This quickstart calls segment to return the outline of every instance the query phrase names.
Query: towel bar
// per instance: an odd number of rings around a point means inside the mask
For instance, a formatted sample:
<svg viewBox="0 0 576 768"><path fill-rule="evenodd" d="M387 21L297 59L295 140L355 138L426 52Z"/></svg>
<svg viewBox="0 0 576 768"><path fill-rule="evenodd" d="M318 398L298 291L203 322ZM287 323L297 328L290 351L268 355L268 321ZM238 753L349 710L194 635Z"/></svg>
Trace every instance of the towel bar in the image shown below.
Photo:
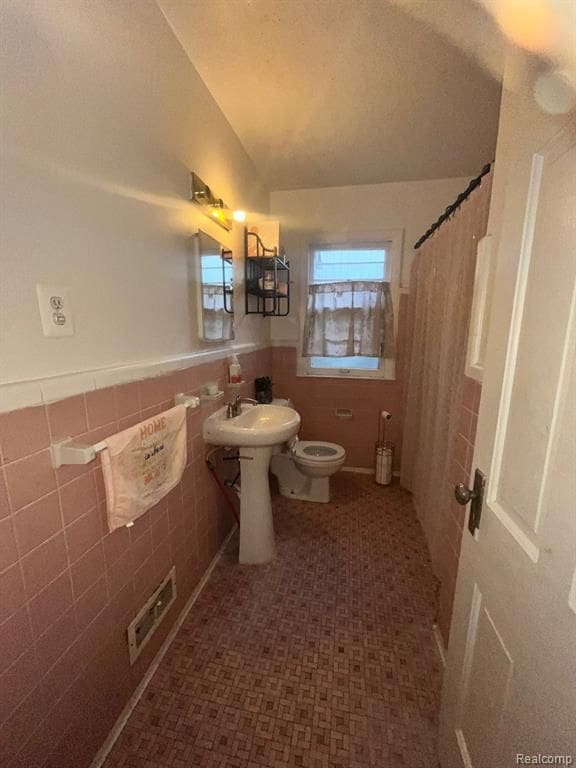
<svg viewBox="0 0 576 768"><path fill-rule="evenodd" d="M53 467L56 469L64 465L84 465L89 463L94 460L99 452L103 451L106 447L106 441L101 441L93 445L84 445L79 443L75 443L72 438L68 438L61 441L54 443L50 446ZM183 405L187 408L198 408L200 404L200 398L196 396L183 393L179 393L175 395L175 405Z"/></svg>

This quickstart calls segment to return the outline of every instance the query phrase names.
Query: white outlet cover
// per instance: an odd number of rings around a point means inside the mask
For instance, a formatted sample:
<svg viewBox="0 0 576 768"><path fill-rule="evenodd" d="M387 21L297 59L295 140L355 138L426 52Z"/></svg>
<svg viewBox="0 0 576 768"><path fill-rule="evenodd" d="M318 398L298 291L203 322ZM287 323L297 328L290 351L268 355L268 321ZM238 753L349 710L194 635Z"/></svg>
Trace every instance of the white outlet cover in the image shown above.
<svg viewBox="0 0 576 768"><path fill-rule="evenodd" d="M74 335L74 327L69 288L61 286L41 284L37 284L36 288L44 336L58 337Z"/></svg>

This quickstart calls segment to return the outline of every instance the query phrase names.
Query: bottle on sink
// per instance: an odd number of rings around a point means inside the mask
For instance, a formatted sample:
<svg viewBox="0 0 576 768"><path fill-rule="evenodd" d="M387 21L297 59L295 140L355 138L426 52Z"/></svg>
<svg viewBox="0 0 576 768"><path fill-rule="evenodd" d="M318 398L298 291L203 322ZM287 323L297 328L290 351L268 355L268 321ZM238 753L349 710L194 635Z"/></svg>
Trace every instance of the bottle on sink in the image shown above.
<svg viewBox="0 0 576 768"><path fill-rule="evenodd" d="M230 359L229 367L228 371L230 384L237 384L242 382L242 378L241 367L236 354L233 354Z"/></svg>

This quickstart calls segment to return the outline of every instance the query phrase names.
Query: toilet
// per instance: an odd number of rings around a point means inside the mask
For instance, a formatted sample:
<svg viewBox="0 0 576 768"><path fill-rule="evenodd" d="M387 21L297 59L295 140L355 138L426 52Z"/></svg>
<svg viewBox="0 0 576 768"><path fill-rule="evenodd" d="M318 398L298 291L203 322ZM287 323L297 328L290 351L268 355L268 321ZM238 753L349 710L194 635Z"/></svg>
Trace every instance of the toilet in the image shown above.
<svg viewBox="0 0 576 768"><path fill-rule="evenodd" d="M280 494L289 498L306 501L326 503L330 501L330 493L329 478L344 465L346 457L345 449L338 444L319 441L303 441L295 437L271 457L270 471L278 478ZM274 399L273 404L293 407L292 401L284 399Z"/></svg>

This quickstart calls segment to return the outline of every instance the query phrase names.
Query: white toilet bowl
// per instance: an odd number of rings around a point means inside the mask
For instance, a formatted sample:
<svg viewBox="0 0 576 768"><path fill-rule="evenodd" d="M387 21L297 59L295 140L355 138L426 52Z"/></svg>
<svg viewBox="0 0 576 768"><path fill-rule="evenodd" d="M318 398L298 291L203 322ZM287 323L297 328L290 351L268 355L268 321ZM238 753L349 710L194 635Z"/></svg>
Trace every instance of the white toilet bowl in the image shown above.
<svg viewBox="0 0 576 768"><path fill-rule="evenodd" d="M345 462L346 454L343 447L333 443L318 441L301 441L296 439L280 453L272 456L270 467L271 472L278 478L280 494L290 498L301 500L326 503L330 501L329 477L339 470Z"/></svg>
<svg viewBox="0 0 576 768"><path fill-rule="evenodd" d="M330 501L329 477L339 470L344 464L346 457L345 449L341 446L330 442L314 441L300 441L296 436L290 443L278 449L274 449L269 470L278 478L280 494L293 499L326 503ZM293 408L293 402L288 399L274 399L273 404Z"/></svg>

